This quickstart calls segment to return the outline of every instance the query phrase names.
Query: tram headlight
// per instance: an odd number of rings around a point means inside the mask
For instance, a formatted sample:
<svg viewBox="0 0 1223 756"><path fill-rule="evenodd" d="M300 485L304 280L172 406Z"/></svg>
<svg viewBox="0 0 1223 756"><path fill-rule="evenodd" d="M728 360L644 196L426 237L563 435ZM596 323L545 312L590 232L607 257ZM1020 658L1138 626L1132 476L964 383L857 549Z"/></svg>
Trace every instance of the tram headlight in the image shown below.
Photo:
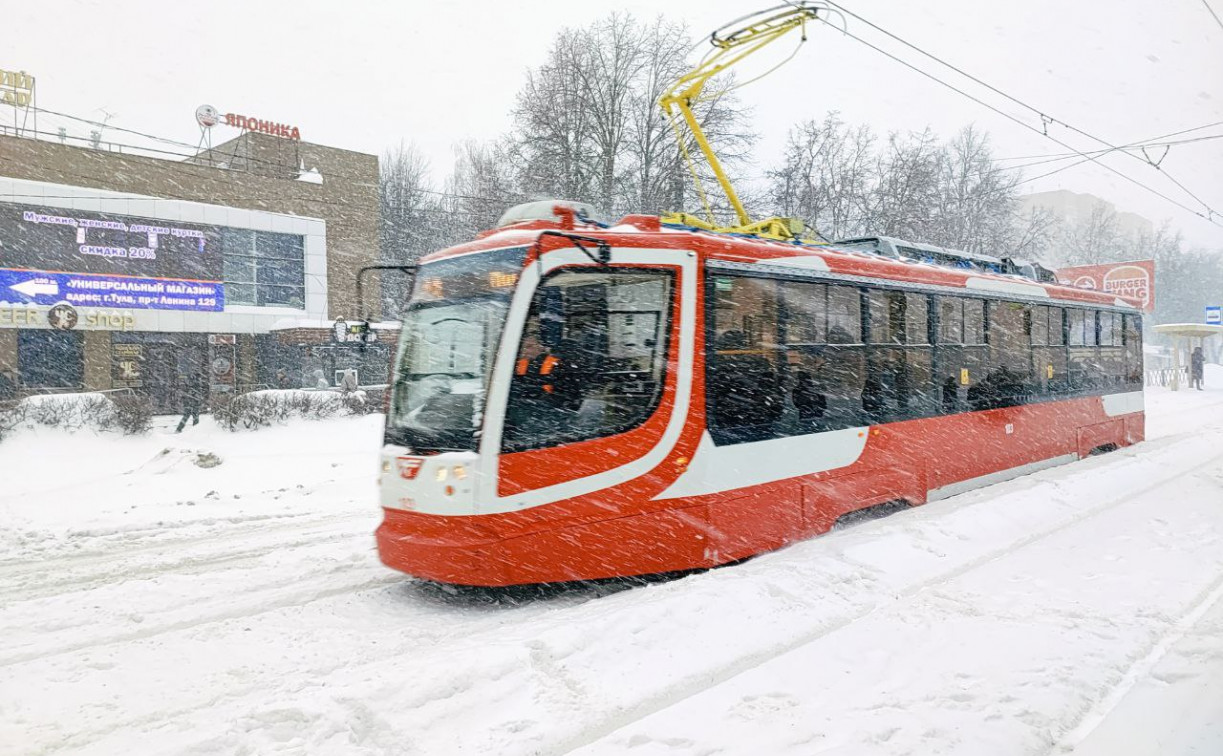
<svg viewBox="0 0 1223 756"><path fill-rule="evenodd" d="M440 483L447 480L449 471L446 467L442 466L437 469L435 476L436 481Z"/></svg>
<svg viewBox="0 0 1223 756"><path fill-rule="evenodd" d="M454 465L452 469L452 474L456 480L462 480L466 479L467 475L466 469L464 465L460 464L458 465Z"/></svg>

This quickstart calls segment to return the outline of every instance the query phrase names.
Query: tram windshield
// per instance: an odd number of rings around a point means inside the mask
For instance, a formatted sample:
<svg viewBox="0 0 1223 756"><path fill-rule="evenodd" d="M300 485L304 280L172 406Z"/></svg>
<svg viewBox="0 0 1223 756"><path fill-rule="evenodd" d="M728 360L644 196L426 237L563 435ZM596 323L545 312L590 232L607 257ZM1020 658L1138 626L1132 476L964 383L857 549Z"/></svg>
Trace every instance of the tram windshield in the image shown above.
<svg viewBox="0 0 1223 756"><path fill-rule="evenodd" d="M402 329L386 429L386 442L407 446L416 452L475 450L495 354L508 311L509 302L524 261L525 247L462 256L425 264L419 270Z"/></svg>

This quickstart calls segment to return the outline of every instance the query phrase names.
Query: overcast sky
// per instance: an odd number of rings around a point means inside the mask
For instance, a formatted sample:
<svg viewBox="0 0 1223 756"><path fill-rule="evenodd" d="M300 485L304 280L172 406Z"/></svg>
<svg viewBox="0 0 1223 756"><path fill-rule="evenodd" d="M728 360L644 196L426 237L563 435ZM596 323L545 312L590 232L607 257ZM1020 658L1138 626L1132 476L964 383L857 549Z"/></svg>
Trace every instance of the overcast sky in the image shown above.
<svg viewBox="0 0 1223 756"><path fill-rule="evenodd" d="M39 106L95 119L110 111L112 124L194 143L199 139L192 113L199 104L298 126L307 141L377 153L402 140L416 143L429 158L438 184L451 167L451 147L458 139L491 139L504 131L525 72L544 61L552 37L561 27L586 25L619 10L649 19L660 12L688 23L696 38L770 1L672 0L666 4L561 0L434 2L411 0L214 0L190 4L160 0L0 2L0 68L26 71L37 76ZM925 3L843 0L845 7L1062 121L1118 145L1223 121L1223 32L1201 0L1030 0L1021 4L960 0ZM790 65L741 92L760 135L756 156L763 167L775 161L791 124L838 109L850 123L868 123L880 132L932 129L945 136L972 122L992 133L998 157L1062 153L1064 148L930 81L831 29L812 28L808 42ZM1088 164L1024 185L1031 190L1065 189L1096 194L1153 220L1171 219L1192 244L1223 248L1223 230L1099 167ZM1175 146L1161 163L1164 170L1214 209L1223 214L1223 139ZM993 96L850 18L849 30L985 98L1026 123L1040 127L1039 116ZM1158 170L1115 154L1102 162L1190 207L1203 208ZM1050 133L1082 150L1100 146L1055 124ZM1185 136L1223 134L1222 125ZM1223 0L1206 0L1222 17ZM60 125L53 119L43 119L40 128ZM1029 169L1034 177L1054 165ZM218 142L230 134L218 126ZM0 110L0 124L13 116Z"/></svg>

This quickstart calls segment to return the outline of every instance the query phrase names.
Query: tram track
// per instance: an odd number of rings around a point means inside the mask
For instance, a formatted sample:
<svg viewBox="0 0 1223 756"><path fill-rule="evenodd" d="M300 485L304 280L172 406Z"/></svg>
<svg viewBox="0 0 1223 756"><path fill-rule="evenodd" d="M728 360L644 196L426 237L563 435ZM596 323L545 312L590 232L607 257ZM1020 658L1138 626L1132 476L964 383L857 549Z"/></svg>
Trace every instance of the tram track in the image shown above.
<svg viewBox="0 0 1223 756"><path fill-rule="evenodd" d="M907 541L946 549L955 563L906 585L881 566L858 560L843 538L862 540L860 527L795 546L853 567L857 583L830 587L840 595L815 597L765 571L754 578L776 583L775 601L803 604L797 636L780 629L744 640L744 652L727 663L685 667L674 681L658 680L664 687L623 705L582 698L596 695L611 666L588 669L554 649L575 632L596 647L611 640L609 607L600 601L530 606L518 613L443 610L395 586L412 582L379 566L372 555L348 546L339 519L361 516L345 513L232 531L227 554L211 553L209 543L188 547L199 561L179 564L179 574L194 576L232 570L253 572L239 603L198 606L191 616L147 612L143 624L89 638L76 635L55 648L4 661L7 670L30 663L24 674L62 676L99 656L139 664L174 659L175 649L202 633L219 644L243 642L243 630L294 625L289 645L309 662L305 669L280 659L247 669L231 659L199 667L211 678L234 676L232 684L199 691L177 690L166 700L117 709L103 693L91 694L112 713L66 725L61 717L30 725L46 754L59 748L114 751L128 733L172 729L204 750L222 751L240 740L223 740L235 722L259 722L281 710L305 709L323 718L342 716L343 701L381 698L391 680L415 679L393 702L396 709L409 713L428 701L434 719L440 701L449 717L486 704L479 690L489 680L543 688L546 700L573 700L585 712L579 721L540 733L531 752L560 755L584 747L796 649L885 612L899 610L926 592L1139 499L1182 475L1220 466L1223 456L1189 448L1190 439L1223 435L1223 428L1208 425L1198 431L1163 435L1147 443L1028 476L1059 501L1046 528L1019 527L1004 538L993 531L976 551L955 546L954 512L969 512L1015 492L1014 482L966 493L882 522L885 529L866 536L881 542L900 533ZM305 569L286 585L285 575L261 575L260 538L293 561L313 567L313 554L329 554L329 569ZM1150 477L1141 488L1108 487L1109 470L1137 463L1150 467ZM104 579L109 553L80 555L78 577ZM505 638L505 631L540 613L557 619L523 637ZM651 595L648 604L715 587L696 582ZM381 642L348 653L335 637L367 638L374 633ZM312 632L324 617L347 623L339 636ZM146 564L147 576L123 576L124 582L175 573L170 564ZM923 529L887 528L911 515L931 519ZM448 659L456 674L444 681L424 674ZM1103 483L1108 492L1085 507L1074 502ZM470 651L508 645L506 652L482 659ZM823 598L844 598L848 611L831 602L829 611L817 608ZM157 558L163 544L144 544L140 556ZM1068 470L1082 471L1091 481L1063 475ZM699 578L717 580L738 567ZM369 538L365 524L351 536ZM108 677L88 672L96 685ZM397 753L366 747L362 753ZM620 610L642 605L616 602ZM325 724L303 724L306 731Z"/></svg>
<svg viewBox="0 0 1223 756"><path fill-rule="evenodd" d="M265 613L307 604L313 601L350 593L356 593L369 588L402 581L401 576L372 565L365 570L353 571L351 564L337 564L302 575L302 583L286 588L281 580L269 580L262 585L250 583L236 603L231 596L221 597L220 606L210 610L187 597L184 604L157 610L141 615L137 629L105 633L90 637L80 637L78 630L91 628L92 624L84 620L81 624L61 629L58 633L74 633L77 637L40 649L0 655L0 668L63 655L86 649L94 649L141 640L164 634L242 617L256 617ZM338 585L320 586L313 582L343 572L350 573L352 578L340 580ZM262 555L230 560L229 569L235 568L239 562L256 567ZM190 615L184 619L157 619L161 616ZM366 551L373 553L371 544Z"/></svg>
<svg viewBox="0 0 1223 756"><path fill-rule="evenodd" d="M1180 475L1223 462L1222 452L1189 460L1190 464L1154 465L1159 471L1146 485L1099 505L1071 512L1050 526L986 550L943 571L890 593L879 574L874 596L858 610L838 617L824 616L815 628L779 643L771 642L724 665L693 670L681 683L625 709L603 721L584 726L579 734L542 745L538 753L561 754L583 747L778 657L885 611L893 611L923 594L1006 556L1011 555L1151 493ZM352 664L338 658L312 670L311 677L280 680L263 676L259 678L285 690L290 697L311 697L310 690L322 691L337 684L337 677L376 679L410 648L417 654L444 638L462 638L464 643L480 645L501 632L500 623L488 626L487 618L459 614L444 628L414 628L411 633ZM1156 451L1161 455L1185 458L1179 452L1188 437L1158 439L1154 443L1081 462L1099 476L1112 466L1132 463L1126 457ZM255 717L269 696L269 690L256 687L236 689L210 703L209 711L224 707L225 715ZM119 725L113 722L103 730L76 733L71 742L90 742L117 726L130 727L170 718L191 717L196 708L183 705ZM552 663L533 672L547 677L551 683L573 691L598 689L580 673ZM985 489L958 497L965 500L955 509L972 509L992 502ZM347 591L337 590L324 599L382 587L376 581ZM1038 474L1044 485L1062 486L1057 470ZM547 656L533 645L523 660L535 669L537 660ZM454 654L449 645L429 651L425 657ZM592 617L568 616L564 623L599 620L599 611ZM432 698L429 689L416 691L411 700ZM953 498L932 506L947 509ZM510 671L492 672L485 667L484 672L497 677ZM461 697L463 693L452 690L445 697ZM554 612L580 607L553 607ZM384 581L391 582L402 578L391 576ZM839 558L852 562L844 553ZM209 725L196 722L207 731Z"/></svg>
<svg viewBox="0 0 1223 756"><path fill-rule="evenodd" d="M203 532L184 538L160 537L165 531L117 531L119 540L102 548L81 553L53 554L33 553L20 560L10 560L0 563L0 603L13 594L26 599L25 591L30 590L31 595L54 595L46 588L61 587L71 590L74 585L127 580L163 572L172 572L183 566L215 562L222 563L236 555L245 555L259 552L256 547L241 547L235 551L231 547L250 541L271 538L280 534L308 531L336 522L361 521L361 527L351 532L370 532L368 524L360 514L346 512L320 516L290 515L286 517L262 516L239 522L238 528L227 528L234 520L225 519L202 523L196 521L179 527L206 528ZM264 545L263 552L291 544L271 540ZM141 559L151 555L158 559L151 563L142 563ZM137 532L150 532L150 537L131 536ZM147 539L153 542L138 545ZM255 520L253 526L244 523Z"/></svg>
<svg viewBox="0 0 1223 756"><path fill-rule="evenodd" d="M148 579L170 574L181 575L200 574L212 569L232 566L269 556L282 549L291 549L336 542L348 537L367 536L373 541L368 529L337 528L316 533L302 532L310 528L294 529L282 528L271 531L261 531L258 538L242 538L243 541L262 540L272 533L285 532L297 535L292 538L234 549L232 539L218 538L226 548L197 555L173 553L176 547L152 548L143 550L143 554L157 554L163 551L170 551L165 560L139 561L124 553L119 560L101 556L91 557L86 564L57 565L53 573L33 569L22 570L14 580L12 574L4 576L5 587L0 592L0 606L13 601L31 601L69 593L86 591L125 582Z"/></svg>
<svg viewBox="0 0 1223 756"><path fill-rule="evenodd" d="M1165 486L1171 481L1184 474L1185 470L1175 470L1119 498L1080 512L1057 524L1019 539L1007 546L993 549L955 567L901 589L891 600L868 605L861 611L846 615L778 645L739 657L731 663L690 676L686 684L677 685L660 695L652 697L574 738L568 739L549 748L541 748L537 753L546 756L563 756L595 743L622 729L683 702L784 655L852 626L883 611L893 610L929 590L946 584L1002 558L1016 553L1084 523L1089 520L1133 502ZM1193 469L1223 463L1223 452L1211 455L1194 465ZM1215 598L1212 592L1206 599L1212 603ZM1190 609L1188 615L1198 611L1196 607Z"/></svg>

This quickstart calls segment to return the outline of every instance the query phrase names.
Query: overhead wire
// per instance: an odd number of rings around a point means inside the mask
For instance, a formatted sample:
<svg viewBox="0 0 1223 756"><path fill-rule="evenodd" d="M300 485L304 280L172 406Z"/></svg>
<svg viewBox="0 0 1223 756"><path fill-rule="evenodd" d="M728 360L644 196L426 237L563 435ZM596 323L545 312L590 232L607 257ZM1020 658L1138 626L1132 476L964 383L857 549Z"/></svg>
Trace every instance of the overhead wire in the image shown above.
<svg viewBox="0 0 1223 756"><path fill-rule="evenodd" d="M1044 137L1084 158L1083 162L1094 162L1104 169L1186 211L1223 229L1223 224L1215 220L1213 216L1223 216L1216 211L1165 172L1161 172L1204 207L1205 213L1188 206L1176 199L1098 160L1106 154L1119 148L1097 138L1091 137L1111 148L1099 155L1092 156L1055 137L1048 134L1046 130L1038 128L940 78L846 30L841 30L846 36L923 76L998 114L1024 128ZM886 34L936 60L933 56L915 47L884 30L879 29ZM979 82L988 88L1001 94L1009 99L1020 102L983 82ZM845 11L849 14L875 28L880 28L851 12ZM823 19L819 19L829 26L834 26ZM980 81L967 74L962 74L976 81ZM1042 120L1049 118L1042 113ZM959 72L958 68L945 64ZM1135 158L1131 153L1123 153ZM1065 124L1059 121L1052 121L1058 123ZM1024 107L1031 108L1024 103Z"/></svg>
<svg viewBox="0 0 1223 756"><path fill-rule="evenodd" d="M1217 24L1223 29L1223 21L1206 0L1201 0L1202 3L1206 8Z"/></svg>

